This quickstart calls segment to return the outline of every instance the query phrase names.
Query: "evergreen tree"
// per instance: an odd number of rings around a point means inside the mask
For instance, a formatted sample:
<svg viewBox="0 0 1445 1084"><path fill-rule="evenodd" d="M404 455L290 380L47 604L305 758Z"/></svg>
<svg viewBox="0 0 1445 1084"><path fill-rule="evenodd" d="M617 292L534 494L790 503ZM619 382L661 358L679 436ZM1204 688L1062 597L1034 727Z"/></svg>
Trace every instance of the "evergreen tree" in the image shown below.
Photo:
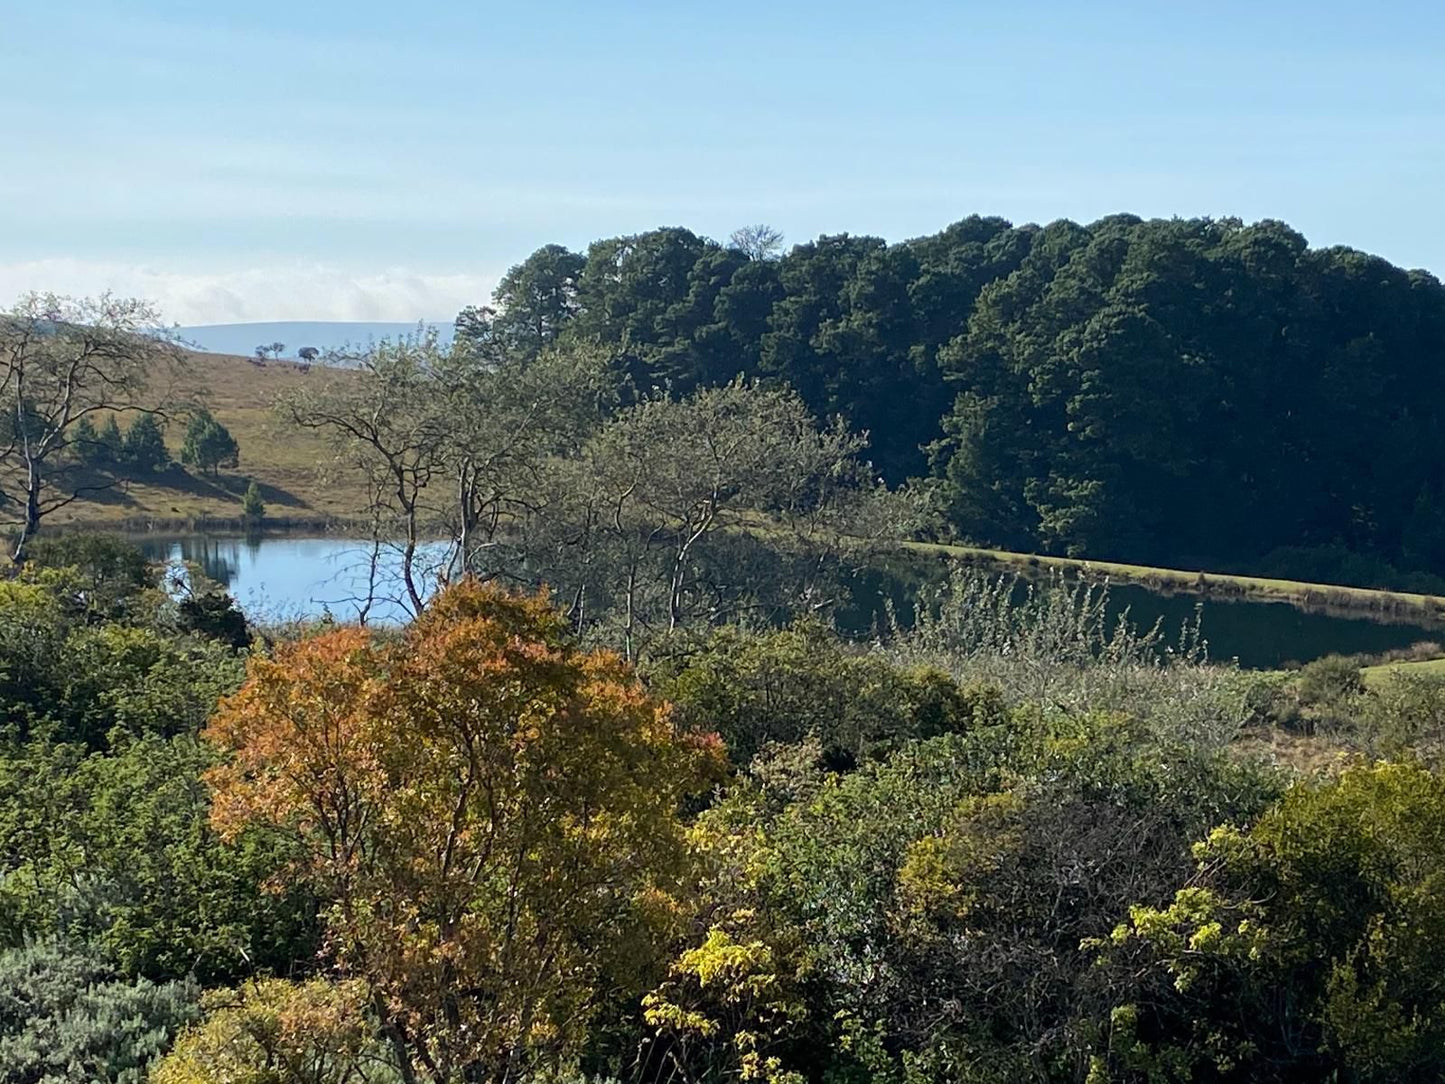
<svg viewBox="0 0 1445 1084"><path fill-rule="evenodd" d="M164 469L170 462L170 455L164 440L164 428L153 414L142 414L130 427L124 442L124 461L129 469L142 474L153 473Z"/></svg>
<svg viewBox="0 0 1445 1084"><path fill-rule="evenodd" d="M97 464L110 466L121 463L124 458L124 439L116 417L114 414L108 416L99 433L100 447L97 451Z"/></svg>
<svg viewBox="0 0 1445 1084"><path fill-rule="evenodd" d="M265 517L266 507L260 488L253 479L249 484L242 498L242 512L247 521L254 524L259 522Z"/></svg>
<svg viewBox="0 0 1445 1084"><path fill-rule="evenodd" d="M221 466L235 468L240 463L237 443L226 428L214 419L208 411L201 409L194 414L189 424L181 453L181 460L185 465L196 467L215 476Z"/></svg>
<svg viewBox="0 0 1445 1084"><path fill-rule="evenodd" d="M42 1081L52 1084L127 1084L144 1080L148 1065L166 1050L177 1031L198 1015L196 986L193 981L157 984L145 979L119 979L101 962L81 952L49 943L9 949L0 954L0 1084L25 1084Z"/></svg>
<svg viewBox="0 0 1445 1084"><path fill-rule="evenodd" d="M105 449L100 440L99 435L90 417L86 416L78 422L71 438L71 444L79 461L88 466L100 466L103 460Z"/></svg>

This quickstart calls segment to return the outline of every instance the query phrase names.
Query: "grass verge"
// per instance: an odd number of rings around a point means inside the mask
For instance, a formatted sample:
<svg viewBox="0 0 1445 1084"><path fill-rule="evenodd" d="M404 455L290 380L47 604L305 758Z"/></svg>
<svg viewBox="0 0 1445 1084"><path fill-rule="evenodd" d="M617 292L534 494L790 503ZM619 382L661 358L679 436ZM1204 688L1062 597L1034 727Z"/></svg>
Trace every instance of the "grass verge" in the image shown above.
<svg viewBox="0 0 1445 1084"><path fill-rule="evenodd" d="M967 563L999 571L1029 574L1044 570L1107 576L1113 583L1141 585L1158 592L1188 594L1208 598L1286 603L1311 611L1372 618L1392 622L1409 622L1445 627L1445 597L1288 580L1153 567L1114 562L1024 554L983 548L931 543L905 543L914 552L944 554Z"/></svg>

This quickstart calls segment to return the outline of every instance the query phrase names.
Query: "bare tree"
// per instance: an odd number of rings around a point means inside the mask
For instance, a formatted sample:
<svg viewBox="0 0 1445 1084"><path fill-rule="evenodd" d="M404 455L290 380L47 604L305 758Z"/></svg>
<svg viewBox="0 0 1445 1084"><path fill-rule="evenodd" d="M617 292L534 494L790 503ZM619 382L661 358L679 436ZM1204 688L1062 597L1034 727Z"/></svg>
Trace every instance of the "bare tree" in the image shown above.
<svg viewBox="0 0 1445 1084"><path fill-rule="evenodd" d="M85 479L78 450L72 450L80 424L94 414L148 410L162 414L172 398L185 359L174 333L162 327L158 312L145 302L106 295L93 299L75 299L49 294L31 294L0 315L0 406L5 413L0 425L0 516L17 527L11 555L16 564L23 562L28 544L49 513L117 483L112 479L97 483Z"/></svg>
<svg viewBox="0 0 1445 1084"><path fill-rule="evenodd" d="M400 537L400 573L406 604L419 613L426 601L424 569L418 564L425 533L442 518L440 487L427 489L448 476L452 419L436 379L445 355L433 331L424 335L373 344L363 352L338 359L350 372L333 371L328 379L297 390L277 404L284 418L295 424L322 433L333 449L333 467L364 478L376 542Z"/></svg>
<svg viewBox="0 0 1445 1084"><path fill-rule="evenodd" d="M586 598L595 617L607 612L623 652L631 658L650 637L696 621L708 622L817 602L817 588L841 552L870 544L854 530L899 538L901 517L879 515L894 501L870 478L859 456L864 441L841 426L819 428L794 392L735 383L681 399L659 398L628 408L605 425L577 455L552 463L538 493L539 513L521 526L525 565L570 597L575 622Z"/></svg>
<svg viewBox="0 0 1445 1084"><path fill-rule="evenodd" d="M781 252L784 236L782 232L766 224L755 224L737 229L729 237L729 247L741 251L754 260L764 260L776 258Z"/></svg>
<svg viewBox="0 0 1445 1084"><path fill-rule="evenodd" d="M480 559L481 552L495 545L499 532L538 510L537 495L543 491L542 474L556 457L572 453L594 431L614 397L603 353L583 347L548 351L531 361L513 358L492 362L491 355L464 347L454 351L441 373L452 423L452 444L448 455L457 490L456 503L448 517L457 568L476 574L489 575L489 564Z"/></svg>

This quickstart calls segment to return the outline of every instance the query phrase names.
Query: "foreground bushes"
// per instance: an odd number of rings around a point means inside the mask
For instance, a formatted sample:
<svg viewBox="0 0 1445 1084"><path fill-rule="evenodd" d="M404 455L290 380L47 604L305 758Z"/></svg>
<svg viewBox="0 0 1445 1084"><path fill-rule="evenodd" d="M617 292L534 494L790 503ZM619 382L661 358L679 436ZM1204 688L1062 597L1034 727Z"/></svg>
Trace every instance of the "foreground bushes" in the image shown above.
<svg viewBox="0 0 1445 1084"><path fill-rule="evenodd" d="M106 573L126 563L98 554L0 588L0 707L10 726L0 750L0 1063L11 1080L375 1084L611 1078L631 1082L1154 1084L1158 1081L1435 1080L1445 1042L1444 784L1433 771L1445 693L1425 679L1370 688L1336 663L1268 682L1208 665L1154 637L1102 631L1095 597L1081 594L966 613L981 587L965 583L921 624L868 647L843 642L819 625L674 635L635 672L611 654L581 650L548 604L465 583L451 588L410 628L385 634L331 626L270 648L197 634L147 576ZM1396 758L1306 778L1244 755L1232 736L1267 717L1286 694L1323 740Z"/></svg>
<svg viewBox="0 0 1445 1084"><path fill-rule="evenodd" d="M0 1084L143 1084L147 1066L166 1049L179 1029L197 1016L197 987L190 982L156 984L145 979L119 980L109 968L81 950L46 944L0 952Z"/></svg>

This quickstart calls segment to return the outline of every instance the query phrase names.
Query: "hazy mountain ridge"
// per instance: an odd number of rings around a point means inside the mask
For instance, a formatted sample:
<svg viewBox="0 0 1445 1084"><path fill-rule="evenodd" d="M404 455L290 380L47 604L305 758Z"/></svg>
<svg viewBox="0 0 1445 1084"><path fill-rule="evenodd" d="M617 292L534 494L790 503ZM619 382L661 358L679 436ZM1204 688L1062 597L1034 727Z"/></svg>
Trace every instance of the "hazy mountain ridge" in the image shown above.
<svg viewBox="0 0 1445 1084"><path fill-rule="evenodd" d="M435 328L445 341L451 338L453 329L449 321L432 320L410 322L284 321L182 326L177 330L187 342L207 352L250 356L259 347L279 342L285 344L280 356L294 359L301 348L311 346L323 353L348 346L365 346L368 342L415 333L420 325Z"/></svg>

